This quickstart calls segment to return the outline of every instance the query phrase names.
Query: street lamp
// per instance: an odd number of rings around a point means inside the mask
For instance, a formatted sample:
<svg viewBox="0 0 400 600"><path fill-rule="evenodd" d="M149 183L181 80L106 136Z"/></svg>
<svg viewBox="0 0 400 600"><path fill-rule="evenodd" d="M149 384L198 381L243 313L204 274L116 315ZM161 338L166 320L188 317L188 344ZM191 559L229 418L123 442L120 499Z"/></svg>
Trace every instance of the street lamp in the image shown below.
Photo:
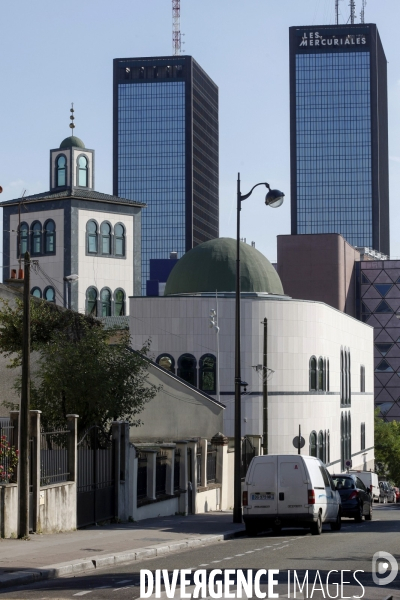
<svg viewBox="0 0 400 600"><path fill-rule="evenodd" d="M285 195L280 190L272 190L267 182L255 184L248 194L242 195L240 188L240 172L237 181L237 229L236 274L235 320L235 429L234 433L235 445L234 470L234 500L233 523L242 523L241 473L241 387L243 383L241 379L240 344L240 300L241 296L240 273L240 220L241 202L248 198L256 187L263 185L269 190L265 198L265 204L274 208L281 206Z"/></svg>

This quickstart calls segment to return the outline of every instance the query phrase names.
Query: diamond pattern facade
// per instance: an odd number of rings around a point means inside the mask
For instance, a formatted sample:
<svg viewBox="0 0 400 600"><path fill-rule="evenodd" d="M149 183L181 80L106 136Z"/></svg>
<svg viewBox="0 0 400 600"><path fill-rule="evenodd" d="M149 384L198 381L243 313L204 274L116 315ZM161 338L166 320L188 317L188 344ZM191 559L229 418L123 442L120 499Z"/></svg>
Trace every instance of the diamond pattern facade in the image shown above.
<svg viewBox="0 0 400 600"><path fill-rule="evenodd" d="M387 421L400 420L400 261L362 261L357 265L358 271L358 302L359 318L364 322L374 327L375 404L380 410L382 417Z"/></svg>

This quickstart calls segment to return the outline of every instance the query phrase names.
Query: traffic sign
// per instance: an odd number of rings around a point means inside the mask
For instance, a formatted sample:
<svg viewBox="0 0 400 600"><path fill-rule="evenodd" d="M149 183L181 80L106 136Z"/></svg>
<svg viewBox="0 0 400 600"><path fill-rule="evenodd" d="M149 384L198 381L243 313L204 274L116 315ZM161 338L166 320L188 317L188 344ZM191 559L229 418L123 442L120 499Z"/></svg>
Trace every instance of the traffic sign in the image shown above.
<svg viewBox="0 0 400 600"><path fill-rule="evenodd" d="M293 445L297 450L299 447L299 436L297 436L293 438ZM305 445L305 440L301 435L300 437L300 448L303 448Z"/></svg>

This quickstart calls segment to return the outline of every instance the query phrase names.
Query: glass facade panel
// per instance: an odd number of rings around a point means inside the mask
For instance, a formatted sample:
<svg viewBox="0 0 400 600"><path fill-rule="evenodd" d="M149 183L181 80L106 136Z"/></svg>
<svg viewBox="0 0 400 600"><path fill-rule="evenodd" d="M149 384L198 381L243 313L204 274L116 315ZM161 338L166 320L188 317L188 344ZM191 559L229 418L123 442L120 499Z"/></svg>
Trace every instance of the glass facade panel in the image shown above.
<svg viewBox="0 0 400 600"><path fill-rule="evenodd" d="M321 53L297 54L295 66L296 94L296 166L297 188L297 234L341 233L351 245L373 247L372 228L371 118L370 93L370 52L341 52L337 53Z"/></svg>
<svg viewBox="0 0 400 600"><path fill-rule="evenodd" d="M170 252L177 251L179 257L186 251L185 242L185 81L154 81L150 83L131 84L119 83L118 91L118 195L147 203L147 207L142 213L142 294L146 295L146 282L149 277L149 258L169 258Z"/></svg>

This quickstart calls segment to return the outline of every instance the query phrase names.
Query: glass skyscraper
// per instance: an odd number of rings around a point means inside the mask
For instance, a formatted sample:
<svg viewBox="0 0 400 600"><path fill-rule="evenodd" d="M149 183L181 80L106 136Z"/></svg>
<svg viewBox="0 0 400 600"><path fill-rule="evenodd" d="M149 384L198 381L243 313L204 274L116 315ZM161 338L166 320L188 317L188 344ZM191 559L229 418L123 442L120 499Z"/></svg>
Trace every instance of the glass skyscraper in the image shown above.
<svg viewBox="0 0 400 600"><path fill-rule="evenodd" d="M290 27L290 110L291 132L291 234L340 233L353 246L370 247L389 256L388 126L387 107L387 69L385 56L376 26L371 24L357 25Z"/></svg>
<svg viewBox="0 0 400 600"><path fill-rule="evenodd" d="M113 190L124 197L146 203L148 207L142 211L142 294L146 294L146 282L149 278L149 259L168 259L172 251L178 252L178 258L194 246L219 236L219 207L218 88L191 56L173 56L169 57L114 59L114 79Z"/></svg>

